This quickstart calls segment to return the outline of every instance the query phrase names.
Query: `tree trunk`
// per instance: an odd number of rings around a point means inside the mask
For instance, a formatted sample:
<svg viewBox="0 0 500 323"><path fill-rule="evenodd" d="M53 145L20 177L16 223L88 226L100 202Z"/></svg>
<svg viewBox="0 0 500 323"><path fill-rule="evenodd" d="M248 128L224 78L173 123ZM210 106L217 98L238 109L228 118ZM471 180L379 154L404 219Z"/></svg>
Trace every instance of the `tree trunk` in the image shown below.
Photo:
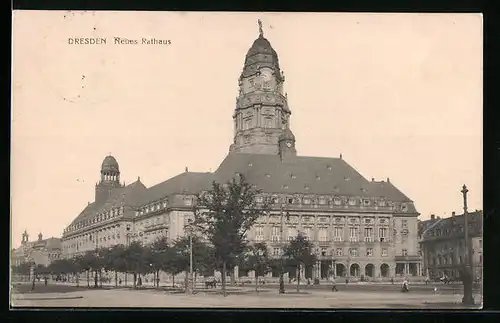
<svg viewBox="0 0 500 323"><path fill-rule="evenodd" d="M176 275L172 274L172 288L175 288L175 276Z"/></svg>
<svg viewBox="0 0 500 323"><path fill-rule="evenodd" d="M297 292L299 292L300 286L300 263L297 267Z"/></svg>
<svg viewBox="0 0 500 323"><path fill-rule="evenodd" d="M101 289L102 287L102 269L99 269L99 285Z"/></svg>
<svg viewBox="0 0 500 323"><path fill-rule="evenodd" d="M222 286L223 296L226 297L226 261L223 261L222 276Z"/></svg>
<svg viewBox="0 0 500 323"><path fill-rule="evenodd" d="M127 281L128 273L129 272L125 271L125 278L124 276L125 282L125 287L127 287Z"/></svg>
<svg viewBox="0 0 500 323"><path fill-rule="evenodd" d="M258 282L259 284L258 277L259 277L257 271L255 271L255 285L256 283L255 288L256 292L258 292Z"/></svg>
<svg viewBox="0 0 500 323"><path fill-rule="evenodd" d="M79 273L77 273L76 276L76 286L79 287Z"/></svg>
<svg viewBox="0 0 500 323"><path fill-rule="evenodd" d="M118 274L116 270L115 271L115 287L118 287Z"/></svg>
<svg viewBox="0 0 500 323"><path fill-rule="evenodd" d="M159 275L159 271L161 270L157 270L156 277L156 282L155 280L157 287L158 289L159 287L159 281L160 283Z"/></svg>
<svg viewBox="0 0 500 323"><path fill-rule="evenodd" d="M188 272L186 269L185 274L185 279L184 277L185 288L187 292L189 282L188 279Z"/></svg>
<svg viewBox="0 0 500 323"><path fill-rule="evenodd" d="M134 290L137 286L137 274L135 271L133 274L133 284Z"/></svg>
<svg viewBox="0 0 500 323"><path fill-rule="evenodd" d="M90 270L87 270L87 283L89 289L90 287Z"/></svg>
<svg viewBox="0 0 500 323"><path fill-rule="evenodd" d="M193 286L193 290L194 290L196 286L197 277L197 273L195 270L194 275Z"/></svg>
<svg viewBox="0 0 500 323"><path fill-rule="evenodd" d="M98 279L97 270L95 270L94 273L94 288L98 288Z"/></svg>

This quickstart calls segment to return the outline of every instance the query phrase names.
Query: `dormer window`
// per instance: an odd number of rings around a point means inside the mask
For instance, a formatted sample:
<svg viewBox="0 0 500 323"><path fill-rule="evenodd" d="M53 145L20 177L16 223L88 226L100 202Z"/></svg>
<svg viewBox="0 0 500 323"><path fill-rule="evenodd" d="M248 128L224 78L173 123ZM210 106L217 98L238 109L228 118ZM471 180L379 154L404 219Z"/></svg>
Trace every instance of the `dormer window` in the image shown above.
<svg viewBox="0 0 500 323"><path fill-rule="evenodd" d="M308 198L304 198L303 201L304 204L311 204L311 200Z"/></svg>
<svg viewBox="0 0 500 323"><path fill-rule="evenodd" d="M405 203L404 202L401 206L401 210L404 212L407 211L407 204Z"/></svg>
<svg viewBox="0 0 500 323"><path fill-rule="evenodd" d="M318 201L320 205L322 205L326 204L326 199L322 197L318 199L320 200Z"/></svg>
<svg viewBox="0 0 500 323"><path fill-rule="evenodd" d="M331 165L327 165L327 169L329 170L333 170L332 169Z"/></svg>
<svg viewBox="0 0 500 323"><path fill-rule="evenodd" d="M356 205L356 200L354 198L350 198L352 199L349 199L348 204L352 206L355 205Z"/></svg>
<svg viewBox="0 0 500 323"><path fill-rule="evenodd" d="M317 177L316 175L316 180L320 180L321 179L319 175Z"/></svg>
<svg viewBox="0 0 500 323"><path fill-rule="evenodd" d="M344 177L345 182L346 181L349 181L351 179L348 177Z"/></svg>
<svg viewBox="0 0 500 323"><path fill-rule="evenodd" d="M289 176L293 179L294 179L297 177L293 174L292 174Z"/></svg>
<svg viewBox="0 0 500 323"><path fill-rule="evenodd" d="M363 199L363 204L366 206L370 205L370 200L365 199L364 201Z"/></svg>
<svg viewBox="0 0 500 323"><path fill-rule="evenodd" d="M305 190L309 190L309 186L307 185L304 186Z"/></svg>
<svg viewBox="0 0 500 323"><path fill-rule="evenodd" d="M268 173L267 173L264 175L268 178L269 178L272 176Z"/></svg>
<svg viewBox="0 0 500 323"><path fill-rule="evenodd" d="M287 200L289 204L293 204L294 200L293 198L288 198Z"/></svg>
<svg viewBox="0 0 500 323"><path fill-rule="evenodd" d="M334 200L334 204L337 205L341 205L341 199L337 197L335 197Z"/></svg>
<svg viewBox="0 0 500 323"><path fill-rule="evenodd" d="M288 185L284 184L286 185L283 185L284 190L285 189L288 189Z"/></svg>
<svg viewBox="0 0 500 323"><path fill-rule="evenodd" d="M249 163L248 166L251 167L254 165L251 163Z"/></svg>

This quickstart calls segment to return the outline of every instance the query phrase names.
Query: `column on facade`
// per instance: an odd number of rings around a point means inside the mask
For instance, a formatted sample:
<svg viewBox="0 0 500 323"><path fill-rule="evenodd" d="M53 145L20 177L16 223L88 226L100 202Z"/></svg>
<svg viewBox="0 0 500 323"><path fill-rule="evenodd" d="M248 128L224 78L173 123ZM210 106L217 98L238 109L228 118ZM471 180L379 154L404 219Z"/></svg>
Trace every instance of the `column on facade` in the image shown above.
<svg viewBox="0 0 500 323"><path fill-rule="evenodd" d="M409 274L409 264L410 263L406 262L404 264L404 274L407 275Z"/></svg>

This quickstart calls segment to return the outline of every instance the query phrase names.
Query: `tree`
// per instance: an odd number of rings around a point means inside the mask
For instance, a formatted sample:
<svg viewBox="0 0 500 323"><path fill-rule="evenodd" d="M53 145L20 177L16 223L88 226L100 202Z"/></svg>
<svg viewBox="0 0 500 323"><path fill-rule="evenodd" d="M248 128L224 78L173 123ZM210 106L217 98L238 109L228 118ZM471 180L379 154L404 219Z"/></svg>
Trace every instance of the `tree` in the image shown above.
<svg viewBox="0 0 500 323"><path fill-rule="evenodd" d="M194 274L206 272L210 267L213 267L213 250L197 236L192 236L193 270ZM176 240L173 247L176 251L176 263L175 267L179 270L188 273L190 269L190 240L189 236L185 236Z"/></svg>
<svg viewBox="0 0 500 323"><path fill-rule="evenodd" d="M107 267L115 273L115 287L119 286L118 285L118 272L124 272L126 271L125 246L121 244L114 246L110 248L110 253L108 254L109 258L107 265Z"/></svg>
<svg viewBox="0 0 500 323"><path fill-rule="evenodd" d="M126 261L127 272L132 272L134 281L133 285L135 289L137 286L137 278L144 269L145 265L144 252L144 248L140 242L134 241L127 247L124 254Z"/></svg>
<svg viewBox="0 0 500 323"><path fill-rule="evenodd" d="M150 251L151 258L150 263L155 274L154 280L155 286L159 288L159 272L162 270L168 273L169 267L169 257L172 255L171 250L172 249L168 242L167 237L161 237L153 242L150 246L151 252Z"/></svg>
<svg viewBox="0 0 500 323"><path fill-rule="evenodd" d="M243 175L240 175L224 185L214 182L210 191L199 194L197 198L194 210L195 218L194 224L196 228L212 245L214 249L214 255L216 264L221 267L222 277L222 283L223 295L226 296L226 270L233 267L247 246L246 233L259 217L269 211L269 204L267 199L262 198L262 201L256 201L261 191L253 188L245 179Z"/></svg>
<svg viewBox="0 0 500 323"><path fill-rule="evenodd" d="M300 282L300 266L308 267L313 265L316 260L316 256L314 253L314 247L312 243L300 232L296 237L291 240L284 248L283 252L283 256L286 258L288 263L296 267L297 273L297 292L299 292Z"/></svg>
<svg viewBox="0 0 500 323"><path fill-rule="evenodd" d="M81 259L81 268L85 271L87 272L87 286L90 287L90 272L95 268L97 260L96 256L96 252L92 250L90 250L85 253ZM97 287L97 276L95 276L95 287Z"/></svg>
<svg viewBox="0 0 500 323"><path fill-rule="evenodd" d="M255 272L255 276L256 292L258 292L258 277L263 276L271 270L271 263L272 261L269 254L267 245L264 243L256 243L256 244L249 246L246 256L242 265L243 268L247 270L252 270Z"/></svg>

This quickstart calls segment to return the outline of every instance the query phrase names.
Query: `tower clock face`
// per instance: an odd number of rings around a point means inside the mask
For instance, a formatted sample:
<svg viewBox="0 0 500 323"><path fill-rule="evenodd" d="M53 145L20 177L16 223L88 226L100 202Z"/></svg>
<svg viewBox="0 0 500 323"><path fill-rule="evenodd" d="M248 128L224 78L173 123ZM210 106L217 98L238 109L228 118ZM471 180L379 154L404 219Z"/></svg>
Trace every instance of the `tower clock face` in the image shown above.
<svg viewBox="0 0 500 323"><path fill-rule="evenodd" d="M286 144L287 147L290 148L292 147L292 143L288 141Z"/></svg>

